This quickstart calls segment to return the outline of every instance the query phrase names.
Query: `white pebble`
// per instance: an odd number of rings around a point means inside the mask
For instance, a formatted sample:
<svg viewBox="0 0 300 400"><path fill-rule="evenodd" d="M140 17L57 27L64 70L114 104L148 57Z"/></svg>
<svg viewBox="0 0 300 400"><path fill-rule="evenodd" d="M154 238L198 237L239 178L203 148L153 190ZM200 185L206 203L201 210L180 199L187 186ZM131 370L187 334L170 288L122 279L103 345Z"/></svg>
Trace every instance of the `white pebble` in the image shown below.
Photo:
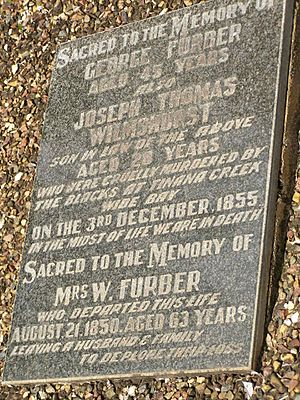
<svg viewBox="0 0 300 400"><path fill-rule="evenodd" d="M128 389L128 395L132 397L136 395L135 394L137 387L135 386L130 386Z"/></svg>
<svg viewBox="0 0 300 400"><path fill-rule="evenodd" d="M294 324L298 322L299 318L299 312L295 312L297 313L292 314L290 317L291 320Z"/></svg>
<svg viewBox="0 0 300 400"><path fill-rule="evenodd" d="M251 396L252 398L253 392L253 384L250 382L242 381L243 384L246 392L247 399L250 400Z"/></svg>
<svg viewBox="0 0 300 400"><path fill-rule="evenodd" d="M23 174L22 172L18 172L15 176L14 181L16 182L20 180Z"/></svg>
<svg viewBox="0 0 300 400"><path fill-rule="evenodd" d="M17 64L13 64L15 65L12 65L11 70L12 68L12 73L15 74L16 73L18 69L18 65Z"/></svg>
<svg viewBox="0 0 300 400"><path fill-rule="evenodd" d="M290 310L294 309L294 303L292 301L288 301L290 302L284 304L284 308Z"/></svg>

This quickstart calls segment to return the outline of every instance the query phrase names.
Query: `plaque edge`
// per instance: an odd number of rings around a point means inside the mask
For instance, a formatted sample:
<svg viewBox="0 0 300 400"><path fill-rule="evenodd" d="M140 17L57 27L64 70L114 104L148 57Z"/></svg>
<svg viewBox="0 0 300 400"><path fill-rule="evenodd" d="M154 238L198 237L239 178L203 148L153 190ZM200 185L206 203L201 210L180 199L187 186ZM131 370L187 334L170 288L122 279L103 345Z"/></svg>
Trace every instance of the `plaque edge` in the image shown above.
<svg viewBox="0 0 300 400"><path fill-rule="evenodd" d="M262 224L261 247L259 255L259 265L257 273L257 283L255 307L253 317L253 321L251 339L252 337L249 353L249 363L253 371L257 367L259 355L262 349L265 333L265 320L268 304L268 293L270 289L269 285L271 277L271 265L276 224L276 217L278 194L278 180L280 171L283 142L284 127L286 114L287 95L291 58L292 52L293 24L295 13L295 0L284 0L282 4L282 12L281 33L279 47L278 64L274 100L272 130L272 138L270 142L270 152L268 166L267 182L265 187L266 193L264 220Z"/></svg>
<svg viewBox="0 0 300 400"><path fill-rule="evenodd" d="M199 7L204 7L207 5L211 6L218 7L218 5L223 4L221 0L200 0L200 3L192 4L188 6L183 6L177 9L168 11L164 14L160 14L149 16L145 18L119 25L120 26L112 26L105 30L96 32L83 36L63 42L57 44L56 49L67 45L71 45L73 43L84 39L93 36L111 33L123 28L123 29L129 26L137 25L143 22L168 16L171 18L171 14L174 14L181 11ZM55 58L55 66L56 64L56 56Z"/></svg>
<svg viewBox="0 0 300 400"><path fill-rule="evenodd" d="M98 381L108 379L122 379L145 378L149 378L158 379L170 377L180 377L196 375L205 375L227 373L249 373L253 370L250 365L248 366L239 367L231 368L223 368L201 369L191 370L165 371L152 371L143 373L123 374L87 375L88 376L54 379L56 378L47 379L25 380L17 380L4 381L0 382L5 385L39 384L55 383L56 384L65 383Z"/></svg>

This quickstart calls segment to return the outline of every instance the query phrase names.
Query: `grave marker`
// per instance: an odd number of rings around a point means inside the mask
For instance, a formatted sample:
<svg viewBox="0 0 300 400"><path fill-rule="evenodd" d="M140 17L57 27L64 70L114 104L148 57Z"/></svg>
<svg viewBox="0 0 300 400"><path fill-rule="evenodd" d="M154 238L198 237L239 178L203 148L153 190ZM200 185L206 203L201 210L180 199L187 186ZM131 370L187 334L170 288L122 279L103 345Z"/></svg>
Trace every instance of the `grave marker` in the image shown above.
<svg viewBox="0 0 300 400"><path fill-rule="evenodd" d="M257 355L261 347L273 229L291 34L293 1L265 0L240 1L221 0L207 2L63 44L58 49L52 80L26 241L24 250L4 377L6 383L56 382L121 377L196 374L229 371L248 371L255 367Z"/></svg>

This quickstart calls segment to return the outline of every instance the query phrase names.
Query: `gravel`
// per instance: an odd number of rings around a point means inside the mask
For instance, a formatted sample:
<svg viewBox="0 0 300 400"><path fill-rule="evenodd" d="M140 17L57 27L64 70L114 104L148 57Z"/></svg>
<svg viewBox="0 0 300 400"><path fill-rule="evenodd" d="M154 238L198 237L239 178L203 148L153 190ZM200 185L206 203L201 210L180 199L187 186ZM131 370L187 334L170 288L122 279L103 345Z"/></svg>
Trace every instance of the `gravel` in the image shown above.
<svg viewBox="0 0 300 400"><path fill-rule="evenodd" d="M0 0L0 92L1 137L0 178L0 245L0 374L2 371L16 287L16 283L30 204L30 197L40 140L43 117L47 101L48 88L56 45L61 42L103 30L193 4L200 1L132 0L75 0L69 1L51 0ZM277 300L268 329L260 370L248 375L221 375L210 377L192 377L181 379L94 382L77 385L48 385L17 387L0 386L0 399L12 400L17 399L82 399L157 400L226 399L230 400L255 399L291 399L300 400L300 370L299 361L300 303L300 178L297 178L292 205L285 258L278 290Z"/></svg>

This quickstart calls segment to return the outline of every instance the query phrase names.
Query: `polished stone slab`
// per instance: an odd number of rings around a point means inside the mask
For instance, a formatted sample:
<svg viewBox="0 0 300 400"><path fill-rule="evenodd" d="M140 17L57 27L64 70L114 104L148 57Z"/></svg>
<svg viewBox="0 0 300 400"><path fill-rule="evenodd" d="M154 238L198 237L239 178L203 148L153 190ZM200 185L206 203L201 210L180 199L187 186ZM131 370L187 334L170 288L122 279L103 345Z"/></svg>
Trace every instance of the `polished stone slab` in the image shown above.
<svg viewBox="0 0 300 400"><path fill-rule="evenodd" d="M249 371L255 367L262 342L270 255L271 251L288 68L293 1L256 0L249 1L217 0L204 3L62 44L57 51L36 177L4 375L4 383L58 382L120 377L182 375L231 371Z"/></svg>

